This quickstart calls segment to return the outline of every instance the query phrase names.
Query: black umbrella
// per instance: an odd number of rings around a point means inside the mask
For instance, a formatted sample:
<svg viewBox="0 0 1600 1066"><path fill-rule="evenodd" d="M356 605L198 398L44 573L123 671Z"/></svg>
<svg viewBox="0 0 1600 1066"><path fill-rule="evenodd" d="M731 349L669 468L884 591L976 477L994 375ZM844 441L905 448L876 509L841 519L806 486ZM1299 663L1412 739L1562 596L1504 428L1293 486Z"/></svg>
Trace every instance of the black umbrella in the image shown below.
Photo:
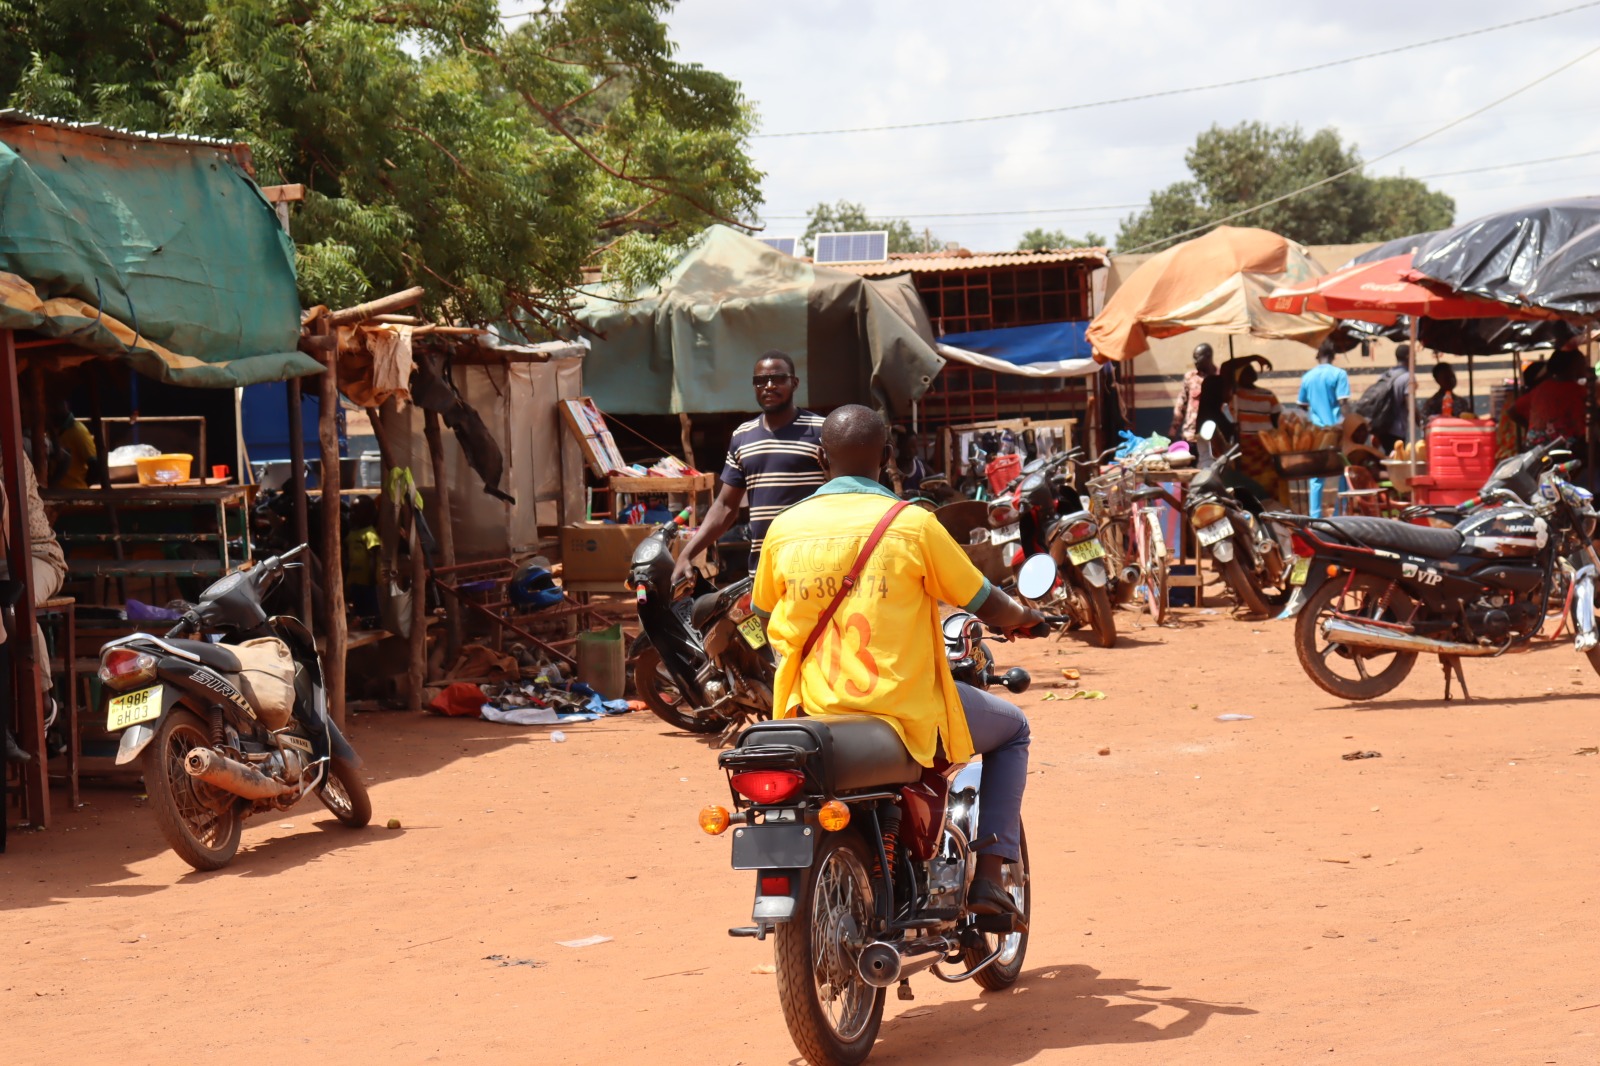
<svg viewBox="0 0 1600 1066"><path fill-rule="evenodd" d="M1600 224L1600 197L1584 197L1534 204L1491 215L1436 233L1413 255L1413 268L1423 274L1462 292L1511 303L1519 302L1543 263L1580 232Z"/></svg>
<svg viewBox="0 0 1600 1066"><path fill-rule="evenodd" d="M1429 231L1423 233L1406 236L1389 240L1353 258L1346 266L1373 262L1403 254L1415 254L1418 249L1436 235L1437 231Z"/></svg>
<svg viewBox="0 0 1600 1066"><path fill-rule="evenodd" d="M1522 294L1525 300L1533 305L1580 317L1593 318L1600 314L1600 225L1594 225L1578 233L1545 259Z"/></svg>

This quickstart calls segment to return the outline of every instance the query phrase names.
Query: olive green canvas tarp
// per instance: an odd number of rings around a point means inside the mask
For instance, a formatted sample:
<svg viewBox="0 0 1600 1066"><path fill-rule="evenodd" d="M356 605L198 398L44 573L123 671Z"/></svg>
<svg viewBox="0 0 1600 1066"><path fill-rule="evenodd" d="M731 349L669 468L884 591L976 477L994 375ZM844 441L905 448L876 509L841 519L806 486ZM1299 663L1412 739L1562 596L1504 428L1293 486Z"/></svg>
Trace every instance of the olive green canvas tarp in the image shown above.
<svg viewBox="0 0 1600 1066"><path fill-rule="evenodd" d="M620 414L743 412L751 408L750 373L761 352L778 348L793 357L800 379L799 403L822 408L861 402L904 416L945 362L935 350L925 311L908 277L873 280L800 260L720 224L703 232L658 287L627 299L606 285L588 287L580 298L575 315L593 334L585 386L602 409Z"/></svg>
<svg viewBox="0 0 1600 1066"><path fill-rule="evenodd" d="M240 146L189 138L147 136L79 128L11 113L0 114L0 329L29 330L94 353L123 358L145 375L182 386L231 387L318 373L321 365L296 349L301 321L291 244L262 193L245 171L248 153Z"/></svg>

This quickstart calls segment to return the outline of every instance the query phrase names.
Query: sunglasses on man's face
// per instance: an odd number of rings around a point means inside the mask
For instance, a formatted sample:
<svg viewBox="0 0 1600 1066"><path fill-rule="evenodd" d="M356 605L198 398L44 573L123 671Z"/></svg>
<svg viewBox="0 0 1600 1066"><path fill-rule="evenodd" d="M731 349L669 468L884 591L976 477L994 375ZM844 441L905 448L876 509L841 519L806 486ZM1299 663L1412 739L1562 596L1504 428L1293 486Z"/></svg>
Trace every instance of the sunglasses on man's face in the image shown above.
<svg viewBox="0 0 1600 1066"><path fill-rule="evenodd" d="M787 383L794 379L792 375L782 374L784 375L759 375L752 378L753 387L760 388L770 386L776 387Z"/></svg>

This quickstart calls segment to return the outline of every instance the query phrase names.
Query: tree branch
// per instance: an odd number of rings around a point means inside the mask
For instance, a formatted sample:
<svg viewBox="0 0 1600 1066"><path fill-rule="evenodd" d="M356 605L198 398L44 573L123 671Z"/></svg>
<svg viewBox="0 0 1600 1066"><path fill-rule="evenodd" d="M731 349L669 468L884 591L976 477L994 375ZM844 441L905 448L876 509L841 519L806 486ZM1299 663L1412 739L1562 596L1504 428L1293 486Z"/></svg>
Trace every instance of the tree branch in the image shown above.
<svg viewBox="0 0 1600 1066"><path fill-rule="evenodd" d="M444 155L451 160L458 172L469 181L477 184L480 180L467 169L460 159L432 137L419 128L407 125L395 125L390 128L400 131L412 133L424 139Z"/></svg>
<svg viewBox="0 0 1600 1066"><path fill-rule="evenodd" d="M598 224L600 229L613 229L627 223L646 211L668 198L668 194L662 193L645 203L624 214Z"/></svg>

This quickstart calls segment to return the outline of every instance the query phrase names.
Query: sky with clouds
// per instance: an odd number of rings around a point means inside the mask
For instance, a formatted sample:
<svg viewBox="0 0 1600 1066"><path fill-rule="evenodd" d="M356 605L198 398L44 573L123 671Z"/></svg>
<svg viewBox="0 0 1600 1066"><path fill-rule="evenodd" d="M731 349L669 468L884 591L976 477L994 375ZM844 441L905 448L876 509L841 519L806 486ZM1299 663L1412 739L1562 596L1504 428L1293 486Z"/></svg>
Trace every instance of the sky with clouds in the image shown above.
<svg viewBox="0 0 1600 1066"><path fill-rule="evenodd" d="M1295 4L1226 0L1204 3L1060 0L682 0L668 19L680 56L737 79L760 114L760 135L1004 114L1190 87L1295 69L1576 7L1575 1L1415 3L1373 0ZM1600 46L1600 3L1556 17L1261 83L1039 116L933 128L801 137L756 136L751 151L765 178L767 234L798 234L807 209L819 201L855 200L877 216L903 217L974 250L1006 249L1032 226L1115 236L1118 222L1157 189L1187 176L1182 154L1204 128L1250 120L1336 128L1369 159L1468 114ZM1458 221L1517 204L1600 190L1600 53L1481 115L1376 164L1369 173L1417 175L1456 198Z"/></svg>

